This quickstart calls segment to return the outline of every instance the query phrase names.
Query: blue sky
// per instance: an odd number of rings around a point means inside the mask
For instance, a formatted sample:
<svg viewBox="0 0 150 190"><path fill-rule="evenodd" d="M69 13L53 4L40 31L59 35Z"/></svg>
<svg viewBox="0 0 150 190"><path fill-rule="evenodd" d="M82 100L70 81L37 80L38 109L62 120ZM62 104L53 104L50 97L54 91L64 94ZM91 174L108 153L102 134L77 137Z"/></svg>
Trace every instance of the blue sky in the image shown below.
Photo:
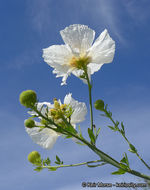
<svg viewBox="0 0 150 190"><path fill-rule="evenodd" d="M97 181L108 182L139 182L139 179L128 174L121 176L113 176L110 174L116 168L106 166L99 168L92 169L84 167L60 169L56 172L43 171L39 173L34 172L31 164L27 162L27 154L34 150L38 150L44 157L48 156L54 161L56 153L63 159L65 163L77 163L81 161L86 161L98 158L97 156L86 148L78 146L70 140L59 139L52 150L47 151L34 144L24 129L24 121L28 116L25 108L20 105L18 100L20 92L27 89L32 89L36 91L40 101L51 101L55 97L63 99L66 94L71 92L74 98L80 101L85 101L88 105L88 95L87 86L78 79L73 76L69 77L67 81L68 85L60 87L61 79L52 74L52 69L42 60L42 49L54 44L63 44L59 31L72 24L78 23L87 25L96 31L96 38L106 27L116 43L116 51L113 63L104 65L99 72L95 73L92 78L93 82L93 101L102 98L105 102L109 104L115 118L119 120L124 121L129 139L135 144L139 152L150 164L149 142L150 126L149 128L150 118L150 79L149 75L150 71L150 55L149 51L150 37L149 38L150 30L150 2L147 0L141 0L137 2L136 0L125 1L115 0L78 0L74 1L66 0L28 0L24 1L16 0L0 0L0 21L1 25L0 36L0 84L1 88L0 99L1 103L0 110L1 127L0 140L0 146L1 154L0 161L1 165L0 176L0 189L7 190L13 188L17 190L35 189L39 190L44 189L63 190L74 189L83 189L80 184L84 181L99 182ZM98 142L98 147L118 160L120 160L122 155L128 148L119 135L113 133L105 127L107 120L99 117L99 113L94 111L95 115L94 119L97 126L101 126L102 130ZM134 155L128 153L131 165L133 169L137 169L148 174L148 170L138 161ZM89 112L81 127L86 134L86 129L89 123Z"/></svg>

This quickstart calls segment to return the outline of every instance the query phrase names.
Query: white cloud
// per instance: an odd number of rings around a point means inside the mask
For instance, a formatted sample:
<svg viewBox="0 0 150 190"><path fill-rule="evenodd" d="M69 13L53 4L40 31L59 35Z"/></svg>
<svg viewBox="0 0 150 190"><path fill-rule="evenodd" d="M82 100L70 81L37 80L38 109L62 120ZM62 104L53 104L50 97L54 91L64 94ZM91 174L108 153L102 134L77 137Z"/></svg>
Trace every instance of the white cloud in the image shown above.
<svg viewBox="0 0 150 190"><path fill-rule="evenodd" d="M35 64L36 62L36 65L39 61L41 57L42 51L42 49L40 53L39 50L35 48L34 50L30 50L24 51L22 53L15 56L14 59L7 62L7 68L10 69L20 69L25 66Z"/></svg>
<svg viewBox="0 0 150 190"><path fill-rule="evenodd" d="M51 6L52 8L51 2L53 1L49 0L31 0L33 1L28 0L27 3L27 13L30 19L31 23L33 27L37 31L41 34L42 34L44 30L50 27L52 17L51 19Z"/></svg>
<svg viewBox="0 0 150 190"><path fill-rule="evenodd" d="M129 15L133 20L136 24L141 24L147 22L150 18L150 2L146 0L136 1L138 0L134 0L130 1L123 1L123 5L124 5Z"/></svg>

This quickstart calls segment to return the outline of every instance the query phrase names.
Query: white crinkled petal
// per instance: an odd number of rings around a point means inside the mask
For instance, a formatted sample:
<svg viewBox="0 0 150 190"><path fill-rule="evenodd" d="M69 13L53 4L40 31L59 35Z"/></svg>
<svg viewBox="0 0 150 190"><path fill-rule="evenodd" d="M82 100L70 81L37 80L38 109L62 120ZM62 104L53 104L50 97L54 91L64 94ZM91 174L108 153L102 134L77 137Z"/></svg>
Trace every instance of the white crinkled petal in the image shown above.
<svg viewBox="0 0 150 190"><path fill-rule="evenodd" d="M53 104L52 104L48 102L38 102L37 105L37 110L40 111L41 111L42 115L46 116L45 115L47 106L49 110L50 109L53 108ZM27 112L31 115L39 115L34 111L29 111ZM43 105L43 109L42 107ZM46 106L46 107L45 108L45 106ZM41 108L42 108L42 109L41 110Z"/></svg>
<svg viewBox="0 0 150 190"><path fill-rule="evenodd" d="M87 49L89 49L91 46L93 42L95 35L95 31L89 28L85 25L75 24L74 25L70 25L70 26L65 28L65 29L60 31L60 33L65 43L69 45L74 53L85 53Z"/></svg>
<svg viewBox="0 0 150 190"><path fill-rule="evenodd" d="M89 55L92 59L92 63L102 64L107 63L113 62L112 61L114 56L115 50L115 41L113 41L111 37L109 35L107 30L105 29L100 35L89 50L88 51L88 57Z"/></svg>
<svg viewBox="0 0 150 190"><path fill-rule="evenodd" d="M55 76L57 77L63 77L62 81L62 85L65 84L66 84L67 77L70 75L70 70L69 61L72 57L71 49L66 45L53 45L45 49L43 49L43 57L45 62L53 68L54 68L53 73L58 75Z"/></svg>
<svg viewBox="0 0 150 190"><path fill-rule="evenodd" d="M62 65L67 64L69 58L70 59L72 57L71 48L70 50L69 46L65 45L53 45L47 48L43 49L43 55L44 61L48 63L50 66L54 67L56 63L57 64Z"/></svg>
<svg viewBox="0 0 150 190"><path fill-rule="evenodd" d="M33 141L34 142L42 147L46 149L51 149L55 143L58 137L58 134L54 131L50 129L46 128L39 132L39 129L41 128L36 127L29 129L31 128L26 128L25 126L26 131L29 135Z"/></svg>
<svg viewBox="0 0 150 190"><path fill-rule="evenodd" d="M68 104L72 107L73 111L73 114L71 116L71 123L73 124L81 122L85 119L85 116L87 112L87 109L85 103L79 102L72 98L72 94L69 93L69 94L65 96L64 100L64 104Z"/></svg>
<svg viewBox="0 0 150 190"><path fill-rule="evenodd" d="M101 68L103 64L90 63L88 64L89 74L93 74L93 73L98 71L99 69L100 71L100 67Z"/></svg>
<svg viewBox="0 0 150 190"><path fill-rule="evenodd" d="M72 72L72 74L79 78L86 84L87 84L87 80L86 80L82 78L79 77L82 75L83 75L84 71L79 69L78 71L78 69L74 69Z"/></svg>

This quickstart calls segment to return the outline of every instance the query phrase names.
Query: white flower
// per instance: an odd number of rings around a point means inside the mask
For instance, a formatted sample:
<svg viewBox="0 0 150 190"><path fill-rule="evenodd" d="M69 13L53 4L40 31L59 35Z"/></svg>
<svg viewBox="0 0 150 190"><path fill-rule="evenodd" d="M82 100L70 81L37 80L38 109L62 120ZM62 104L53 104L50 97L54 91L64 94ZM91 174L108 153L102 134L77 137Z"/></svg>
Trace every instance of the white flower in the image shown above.
<svg viewBox="0 0 150 190"><path fill-rule="evenodd" d="M72 98L72 94L69 93L69 94L65 96L63 105L60 100L56 101L54 101L54 104L46 103L48 102L38 103L37 107L39 111L40 110L42 106L47 106L50 113L57 107L56 103L62 107L62 108L68 106L73 111L70 117L70 122L74 127L75 129L75 124L78 123L82 122L85 118L86 112L87 114L87 109L85 103L79 102ZM38 127L29 128L25 127L27 132L35 143L46 149L51 149L55 143L57 139L60 134L56 132L51 129L45 128L40 131ZM46 113L46 107L43 107L42 111L42 115ZM35 112L29 112L31 115L35 115ZM41 123L37 122L36 121L36 125L41 125ZM58 123L60 122L60 119L57 119ZM55 128L54 124L53 126L52 124L51 127ZM41 119L40 117L39 119Z"/></svg>
<svg viewBox="0 0 150 190"><path fill-rule="evenodd" d="M65 43L65 45L53 45L45 49L43 49L43 55L44 61L48 63L53 69L54 67L53 73L57 74L56 77L63 77L61 85L67 84L66 83L67 78L71 73L73 74L78 77L79 77L83 74L83 70L80 67L78 63L83 60L85 64L86 63L87 68L89 77L95 72L99 70L104 63L108 63L112 62L114 56L115 48L115 43L111 38L108 33L106 29L105 29L95 41L93 44L93 41L95 37L95 31L91 29L84 25L75 24L65 28L65 29L60 31L61 36Z"/></svg>

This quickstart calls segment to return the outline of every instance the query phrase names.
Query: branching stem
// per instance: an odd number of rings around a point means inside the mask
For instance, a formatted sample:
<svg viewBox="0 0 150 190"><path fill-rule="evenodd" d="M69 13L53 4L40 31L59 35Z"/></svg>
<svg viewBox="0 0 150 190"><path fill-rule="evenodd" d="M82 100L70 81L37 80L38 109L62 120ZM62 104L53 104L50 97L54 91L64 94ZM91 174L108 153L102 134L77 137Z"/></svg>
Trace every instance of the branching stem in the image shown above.
<svg viewBox="0 0 150 190"><path fill-rule="evenodd" d="M94 160L96 161L91 161L85 162L74 164L67 165L63 165L49 166L44 166L44 165L41 167L46 168L54 168L58 169L56 168L70 167L74 167L78 166L87 165L95 163L101 162L103 161L101 160ZM103 162L103 163L95 165L97 166L93 165L88 166L90 167L92 167L96 166L94 167L98 166L102 166L106 164L106 163Z"/></svg>
<svg viewBox="0 0 150 190"><path fill-rule="evenodd" d="M116 124L116 123L112 117L106 109L104 111L107 116L112 122L114 125L115 126L117 126L117 130L122 136L126 141L130 147L131 143L130 142L125 135L126 134L123 134L119 128ZM136 156L140 159L143 164L150 170L150 166L141 158L137 151L135 151Z"/></svg>

